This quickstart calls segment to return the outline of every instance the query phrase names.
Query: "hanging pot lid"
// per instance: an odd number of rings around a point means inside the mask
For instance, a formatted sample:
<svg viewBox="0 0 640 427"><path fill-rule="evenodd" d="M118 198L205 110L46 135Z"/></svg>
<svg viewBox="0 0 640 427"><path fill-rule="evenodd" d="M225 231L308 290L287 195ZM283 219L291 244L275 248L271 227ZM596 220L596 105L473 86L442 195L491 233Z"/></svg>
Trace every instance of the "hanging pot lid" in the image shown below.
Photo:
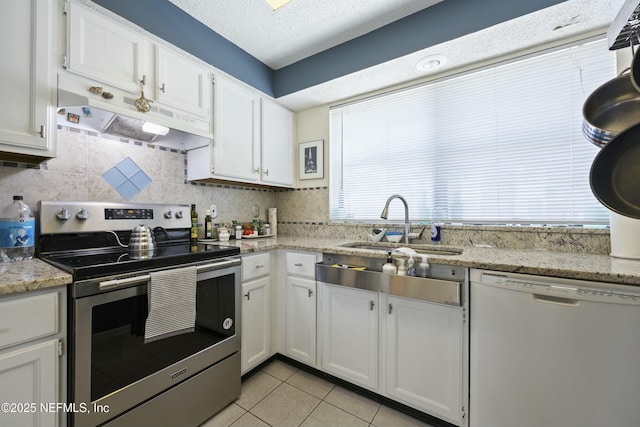
<svg viewBox="0 0 640 427"><path fill-rule="evenodd" d="M636 124L620 133L600 150L593 161L590 172L590 186L595 197L606 207L615 212L628 217L640 219L640 124Z"/></svg>

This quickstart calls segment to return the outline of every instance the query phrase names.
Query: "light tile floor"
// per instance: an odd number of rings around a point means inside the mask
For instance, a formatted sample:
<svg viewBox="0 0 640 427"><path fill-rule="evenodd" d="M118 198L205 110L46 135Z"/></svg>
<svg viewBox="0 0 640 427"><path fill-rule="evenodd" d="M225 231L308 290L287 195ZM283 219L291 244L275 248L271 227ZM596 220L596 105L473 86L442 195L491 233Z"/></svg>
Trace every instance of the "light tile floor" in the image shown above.
<svg viewBox="0 0 640 427"><path fill-rule="evenodd" d="M259 427L263 426L304 427L338 426L353 427L430 427L428 424L299 369L279 360L274 360L249 378L242 385L241 394L239 398L200 427Z"/></svg>

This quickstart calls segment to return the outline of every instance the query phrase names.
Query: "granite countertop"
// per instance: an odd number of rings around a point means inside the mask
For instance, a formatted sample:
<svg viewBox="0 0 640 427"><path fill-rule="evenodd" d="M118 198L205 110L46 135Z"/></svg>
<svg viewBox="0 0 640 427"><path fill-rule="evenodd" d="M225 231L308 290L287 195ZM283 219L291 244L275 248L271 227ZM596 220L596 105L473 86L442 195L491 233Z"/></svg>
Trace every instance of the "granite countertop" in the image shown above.
<svg viewBox="0 0 640 427"><path fill-rule="evenodd" d="M71 283L72 279L71 275L45 262L38 259L32 259L30 260L6 263L0 263L0 296L16 293L48 288L65 285Z"/></svg>
<svg viewBox="0 0 640 427"><path fill-rule="evenodd" d="M631 260L616 258L603 254L540 251L516 249L500 249L488 247L464 246L455 249L462 249L461 255L429 255L429 261L433 263L464 266L473 268L605 282L633 285L640 285L640 260ZM71 275L40 260L35 259L26 261L0 264L0 296L15 293L64 285L72 282ZM232 240L228 242L218 242L222 244L239 246L242 254L277 249L296 250L318 252L329 252L338 254L386 257L385 252L341 246L354 240L323 238L280 236L257 239ZM435 248L448 249L447 245Z"/></svg>
<svg viewBox="0 0 640 427"><path fill-rule="evenodd" d="M464 250L461 255L428 255L431 263L454 265L483 269L586 280L634 285L640 285L640 260L632 260L616 258L603 254L597 254L510 249L500 249L488 247L465 246L455 248ZM300 237L279 236L271 238L235 241L231 240L228 244L240 246L242 254L271 249L282 249L337 253L338 254L386 257L384 252L340 246L353 240ZM446 245L440 249L448 249Z"/></svg>

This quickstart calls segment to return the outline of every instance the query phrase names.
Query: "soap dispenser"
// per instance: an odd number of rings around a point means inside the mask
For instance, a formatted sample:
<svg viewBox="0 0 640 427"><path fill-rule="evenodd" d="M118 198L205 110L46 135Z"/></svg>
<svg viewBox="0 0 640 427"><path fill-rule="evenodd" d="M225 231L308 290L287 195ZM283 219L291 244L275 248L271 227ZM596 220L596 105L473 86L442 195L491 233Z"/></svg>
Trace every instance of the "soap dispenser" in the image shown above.
<svg viewBox="0 0 640 427"><path fill-rule="evenodd" d="M407 270L405 265L405 261L402 257L397 260L398 264L397 273L399 276L406 276L407 274Z"/></svg>
<svg viewBox="0 0 640 427"><path fill-rule="evenodd" d="M384 264L382 268L382 272L386 274L395 274L397 270L395 265L391 256L391 252L389 250L387 259L386 264Z"/></svg>
<svg viewBox="0 0 640 427"><path fill-rule="evenodd" d="M422 258L417 270L418 270L418 276L427 278L429 274L429 269L430 267L428 262L427 255L422 255Z"/></svg>

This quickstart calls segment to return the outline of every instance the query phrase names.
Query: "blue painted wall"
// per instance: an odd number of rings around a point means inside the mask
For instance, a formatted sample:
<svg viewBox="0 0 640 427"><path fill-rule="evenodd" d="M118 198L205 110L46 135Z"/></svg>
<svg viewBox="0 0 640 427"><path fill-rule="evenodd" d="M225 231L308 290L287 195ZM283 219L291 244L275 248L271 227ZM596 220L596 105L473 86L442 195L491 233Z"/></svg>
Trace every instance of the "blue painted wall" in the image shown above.
<svg viewBox="0 0 640 427"><path fill-rule="evenodd" d="M561 2L563 0L446 0L433 6L394 22L386 26L280 69L275 72L274 91L276 97L282 96L403 56L434 45L460 37Z"/></svg>
<svg viewBox="0 0 640 427"><path fill-rule="evenodd" d="M562 2L564 0L446 0L431 7L352 40L275 71L187 14L167 0L93 0L93 1L193 55L265 93L277 98L414 52Z"/></svg>

